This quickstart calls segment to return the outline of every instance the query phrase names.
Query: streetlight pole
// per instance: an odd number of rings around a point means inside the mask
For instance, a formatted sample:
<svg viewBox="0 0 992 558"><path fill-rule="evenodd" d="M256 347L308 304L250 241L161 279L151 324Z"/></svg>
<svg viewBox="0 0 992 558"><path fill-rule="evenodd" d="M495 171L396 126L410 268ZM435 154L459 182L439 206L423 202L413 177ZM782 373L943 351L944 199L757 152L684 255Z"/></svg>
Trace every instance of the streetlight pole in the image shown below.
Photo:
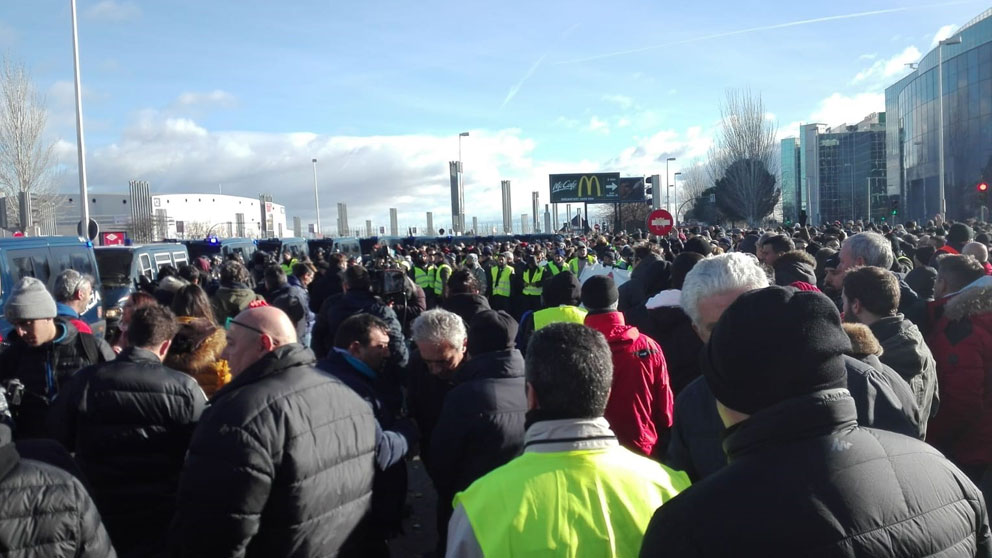
<svg viewBox="0 0 992 558"><path fill-rule="evenodd" d="M672 207L671 202L671 193L669 183L669 163L677 159L669 156L666 160L666 205L666 209L670 211Z"/></svg>
<svg viewBox="0 0 992 558"><path fill-rule="evenodd" d="M81 204L81 220L80 229L83 235L88 237L89 226L88 193L85 162L85 151L82 106L78 40L76 0L71 0L71 12L73 43L74 73L75 100L76 106L77 142L78 168ZM25 220L22 215L22 222Z"/></svg>
<svg viewBox="0 0 992 558"><path fill-rule="evenodd" d="M938 150L939 176L939 194L940 214L946 218L945 175L944 144L944 122L942 64L942 48L947 45L961 44L962 40L960 36L939 41L937 49L938 67L938 139L939 143Z"/></svg>
<svg viewBox="0 0 992 558"><path fill-rule="evenodd" d="M314 191L316 215L316 226L315 237L320 238L321 236L321 226L319 206L319 200L317 184L317 168L316 170L317 158L312 158L313 171Z"/></svg>
<svg viewBox="0 0 992 558"><path fill-rule="evenodd" d="M465 211L464 202L463 168L462 159L462 149L461 138L469 136L469 132L463 132L458 135L458 144L459 148L458 157L458 165L457 170L459 215L453 217L453 225L456 226L459 233L464 233L464 223L463 216Z"/></svg>
<svg viewBox="0 0 992 558"><path fill-rule="evenodd" d="M673 176L672 188L674 192L675 205L679 202L677 200L677 177L681 175L681 172L676 172ZM677 212L676 210L676 215L673 216L676 224L679 223Z"/></svg>

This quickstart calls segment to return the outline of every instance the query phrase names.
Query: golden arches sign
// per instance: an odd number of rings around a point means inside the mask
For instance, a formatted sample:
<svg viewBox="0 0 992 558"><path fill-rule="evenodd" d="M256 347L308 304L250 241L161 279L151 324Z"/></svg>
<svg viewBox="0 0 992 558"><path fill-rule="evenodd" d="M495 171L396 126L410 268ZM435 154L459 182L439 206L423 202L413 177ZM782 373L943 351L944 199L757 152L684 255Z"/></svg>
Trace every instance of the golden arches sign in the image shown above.
<svg viewBox="0 0 992 558"><path fill-rule="evenodd" d="M594 175L584 175L578 180L577 194L578 198L583 196L583 187L584 185L588 197L594 196L598 197L602 197L602 188L598 176ZM595 185L595 193L593 193L593 188Z"/></svg>

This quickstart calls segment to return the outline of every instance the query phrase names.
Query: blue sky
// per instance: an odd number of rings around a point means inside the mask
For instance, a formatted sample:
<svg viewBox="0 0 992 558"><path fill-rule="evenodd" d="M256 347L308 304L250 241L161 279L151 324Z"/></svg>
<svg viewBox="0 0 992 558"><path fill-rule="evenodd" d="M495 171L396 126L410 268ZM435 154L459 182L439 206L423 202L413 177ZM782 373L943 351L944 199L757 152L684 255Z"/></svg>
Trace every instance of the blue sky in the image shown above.
<svg viewBox="0 0 992 558"><path fill-rule="evenodd" d="M471 131L462 143L468 214L486 222L499 219L499 180L513 180L514 214L529 213L531 190L547 201L547 173L598 170L637 175L664 173L664 158L678 156L671 173L705 160L726 89L747 87L760 94L783 136L795 133L798 122L852 123L883 107L883 89L909 71L902 64L922 58L936 40L989 7L983 2L699 2L695 3L558 1L485 3L434 1L411 2L78 0L89 184L94 191L124 191L130 178L149 180L156 192L217 191L255 196L264 190L305 221L313 220L311 157L317 157L324 229L334 229L335 202L347 202L352 228L368 219L387 225L389 207L399 207L401 227L423 225L423 212L433 210L438 227L450 222L447 161L458 158L458 132ZM70 16L68 0L7 1L0 4L0 50L27 66L50 108L49 132L66 170L62 178L66 191L76 187Z"/></svg>

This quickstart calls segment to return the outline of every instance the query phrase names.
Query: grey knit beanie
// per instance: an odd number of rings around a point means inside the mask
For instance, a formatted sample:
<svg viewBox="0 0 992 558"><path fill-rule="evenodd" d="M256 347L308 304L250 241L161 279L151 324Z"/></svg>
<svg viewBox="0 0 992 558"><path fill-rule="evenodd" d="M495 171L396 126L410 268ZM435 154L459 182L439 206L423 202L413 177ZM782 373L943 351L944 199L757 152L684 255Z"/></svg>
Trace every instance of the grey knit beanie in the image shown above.
<svg viewBox="0 0 992 558"><path fill-rule="evenodd" d="M46 319L56 317L57 313L55 300L40 280L32 277L24 277L17 282L9 299L6 303L4 309L4 315L7 321L12 322L20 320Z"/></svg>

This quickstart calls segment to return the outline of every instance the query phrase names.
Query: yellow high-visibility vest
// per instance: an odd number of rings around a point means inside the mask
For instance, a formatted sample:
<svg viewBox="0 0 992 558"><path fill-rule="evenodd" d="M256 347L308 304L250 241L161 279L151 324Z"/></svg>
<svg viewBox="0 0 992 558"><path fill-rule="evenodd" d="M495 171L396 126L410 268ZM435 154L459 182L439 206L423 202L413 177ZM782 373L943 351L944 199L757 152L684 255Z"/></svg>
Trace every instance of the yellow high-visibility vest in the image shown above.
<svg viewBox="0 0 992 558"><path fill-rule="evenodd" d="M498 266L491 267L491 275L492 295L497 296L510 297L511 293L511 277L514 273L514 269L511 265L506 265L501 274Z"/></svg>
<svg viewBox="0 0 992 558"><path fill-rule="evenodd" d="M524 284L522 291L523 294L529 296L541 296L543 289L541 282L543 275L543 268L539 267L536 270L532 271L528 269L523 272L522 277Z"/></svg>

